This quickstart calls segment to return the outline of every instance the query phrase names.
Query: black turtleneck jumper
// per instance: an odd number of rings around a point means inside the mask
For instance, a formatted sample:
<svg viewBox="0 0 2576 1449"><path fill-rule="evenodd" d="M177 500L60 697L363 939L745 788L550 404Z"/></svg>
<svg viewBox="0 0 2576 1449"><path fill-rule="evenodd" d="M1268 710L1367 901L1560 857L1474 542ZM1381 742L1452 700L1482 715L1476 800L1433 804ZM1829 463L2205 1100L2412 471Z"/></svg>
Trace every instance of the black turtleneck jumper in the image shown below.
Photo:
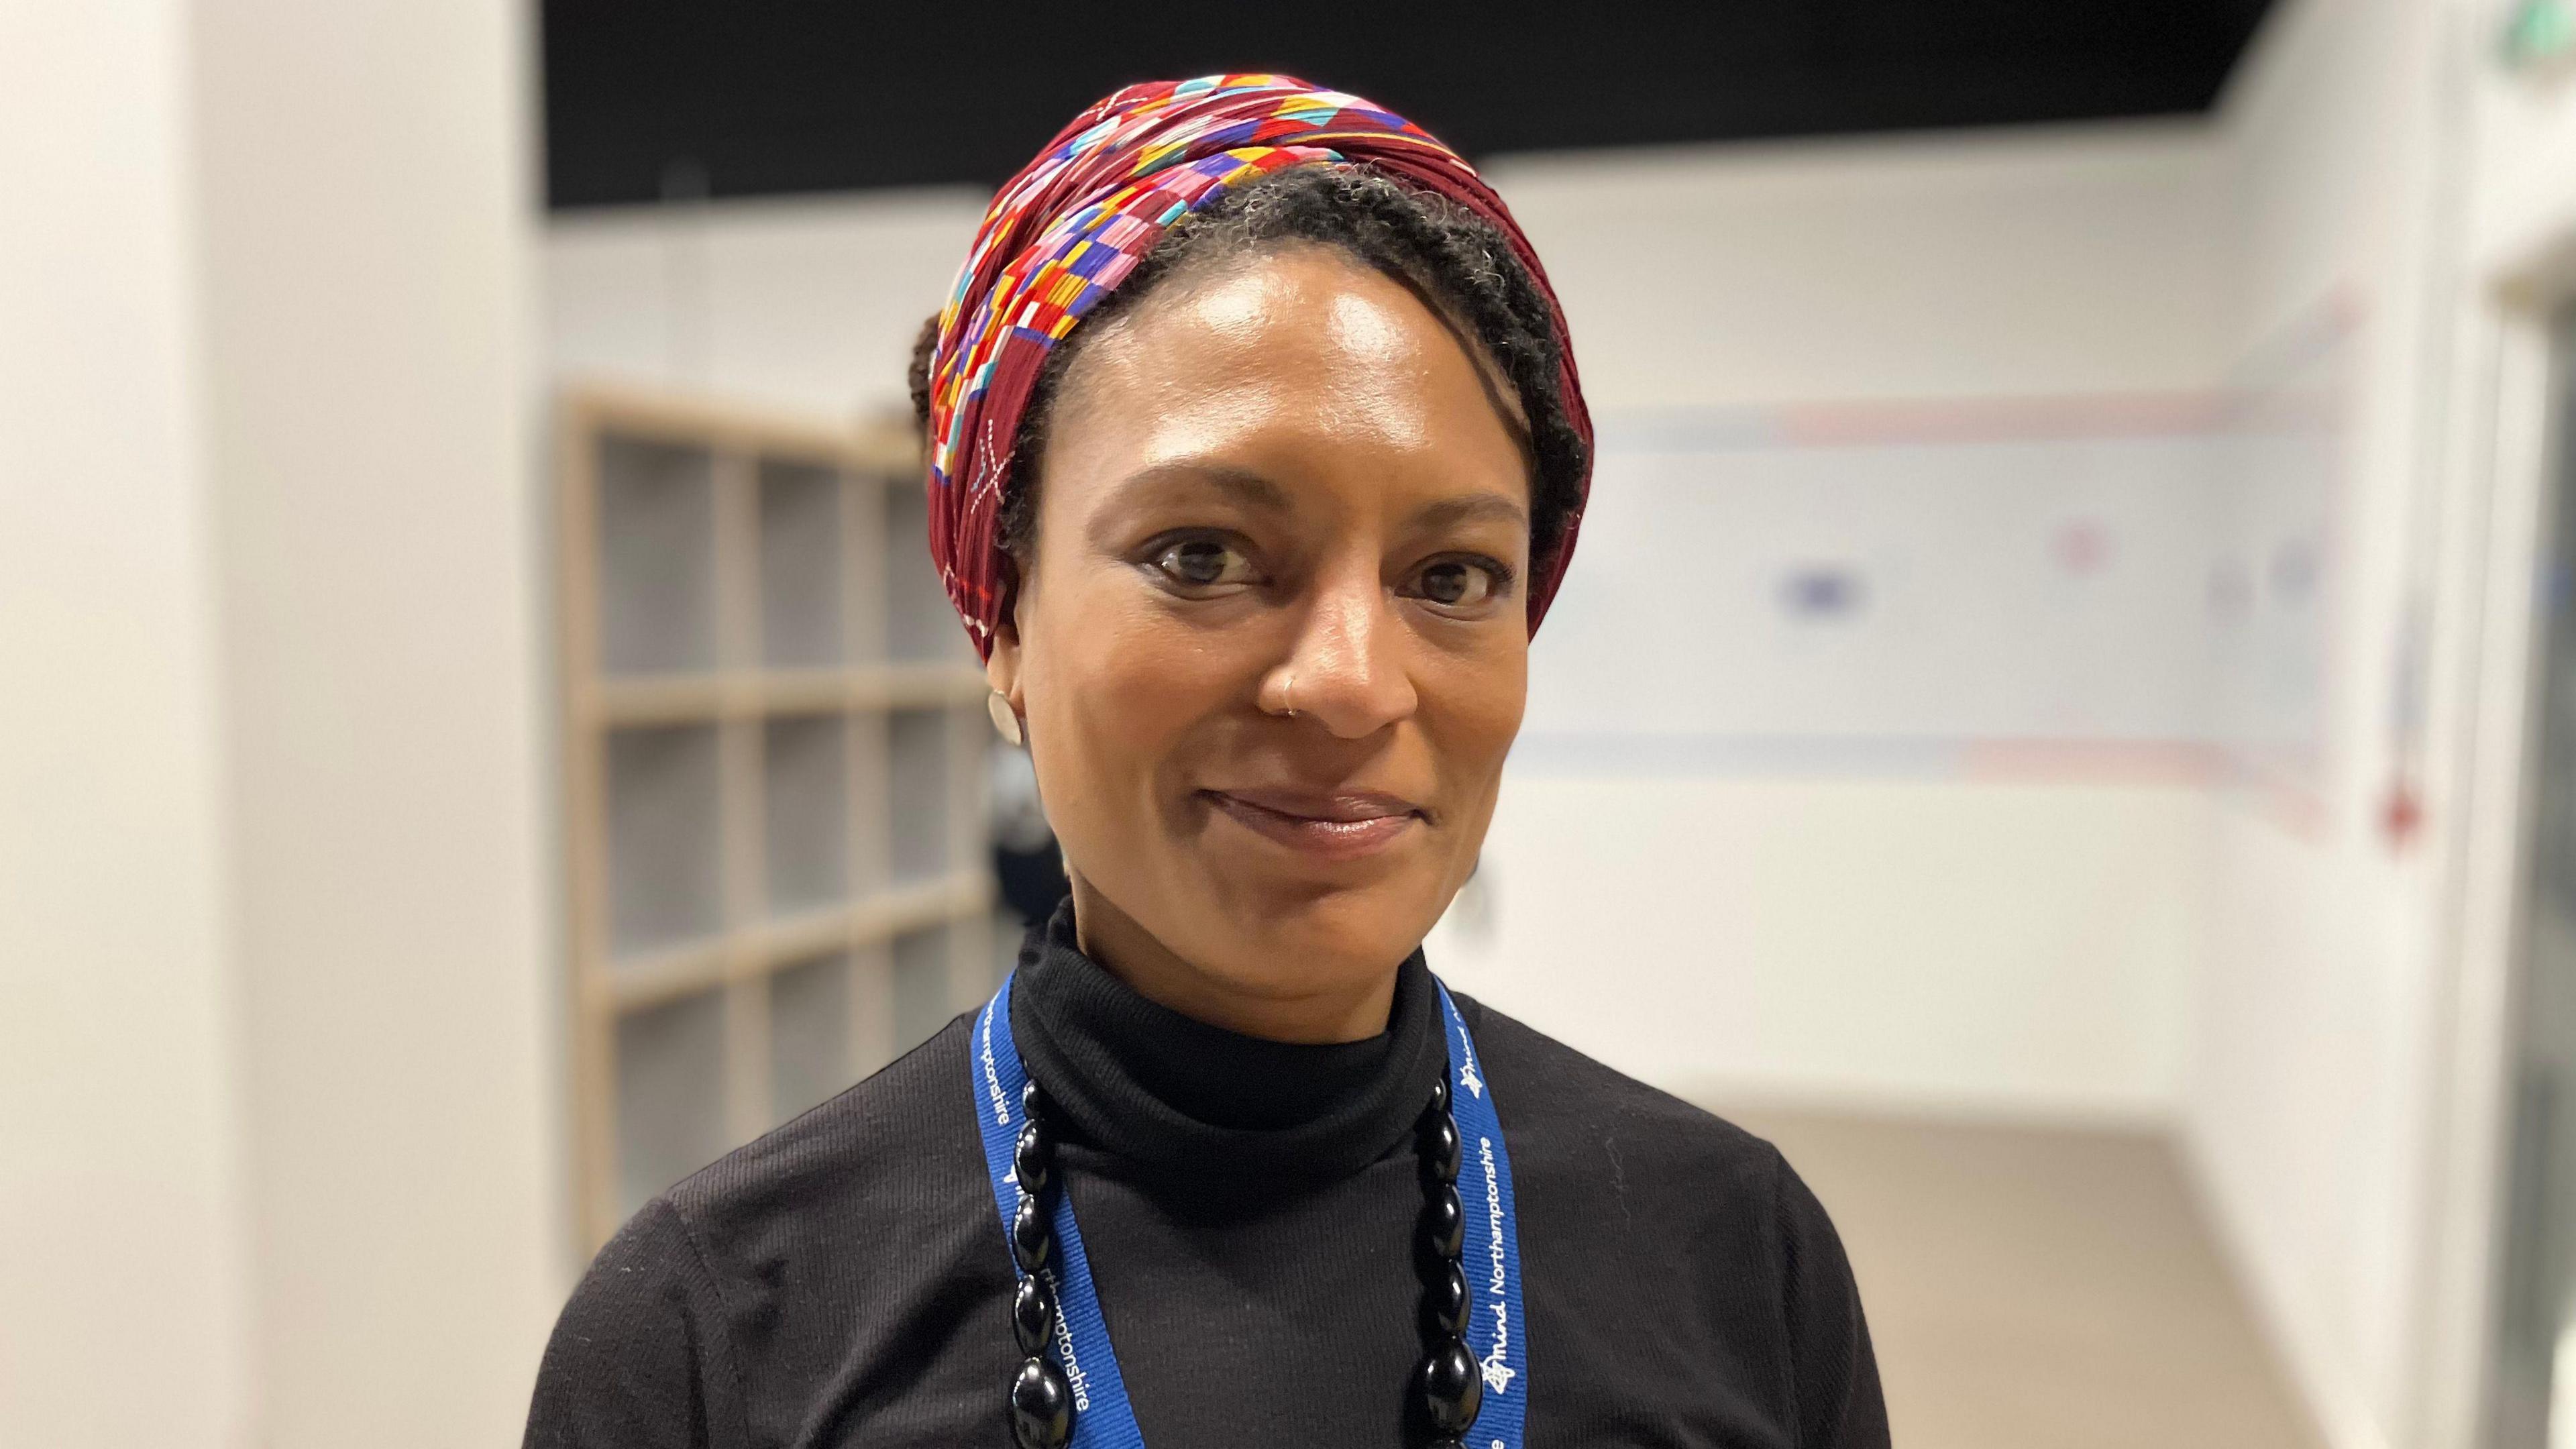
<svg viewBox="0 0 2576 1449"><path fill-rule="evenodd" d="M1410 1131L1447 1056L1435 991L1419 953L1401 968L1388 1031L1361 1042L1311 1047L1248 1039L1149 1003L1080 953L1065 909L1022 949L1011 1021L1025 1060L1064 1118L1062 1162L1122 1374L1148 1449L1259 1445L1397 1449L1405 1443L1404 1395L1420 1350L1410 1238L1420 1204ZM1008 1315L1014 1271L987 1177L969 1087L970 1014L869 1080L691 1177L643 1208L601 1252L564 1311L544 1357L525 1443L532 1449L736 1449L1010 1445L1003 1394L1019 1362ZM1825 1212L1770 1145L1642 1085L1459 995L1512 1155L1523 1266L1530 1449L1668 1446L1822 1449L1889 1443L1879 1384L1851 1272Z"/></svg>

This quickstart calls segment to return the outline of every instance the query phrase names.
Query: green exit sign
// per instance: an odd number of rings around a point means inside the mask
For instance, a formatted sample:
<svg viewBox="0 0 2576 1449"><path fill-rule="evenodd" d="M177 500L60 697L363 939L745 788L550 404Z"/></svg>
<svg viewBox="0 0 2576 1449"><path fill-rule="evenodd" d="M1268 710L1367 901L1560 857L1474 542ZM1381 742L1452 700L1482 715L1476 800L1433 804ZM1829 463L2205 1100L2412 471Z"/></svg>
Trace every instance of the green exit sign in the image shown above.
<svg viewBox="0 0 2576 1449"><path fill-rule="evenodd" d="M2502 57L2509 66L2524 70L2554 68L2576 58L2576 0L2517 0L2509 12L2502 37Z"/></svg>

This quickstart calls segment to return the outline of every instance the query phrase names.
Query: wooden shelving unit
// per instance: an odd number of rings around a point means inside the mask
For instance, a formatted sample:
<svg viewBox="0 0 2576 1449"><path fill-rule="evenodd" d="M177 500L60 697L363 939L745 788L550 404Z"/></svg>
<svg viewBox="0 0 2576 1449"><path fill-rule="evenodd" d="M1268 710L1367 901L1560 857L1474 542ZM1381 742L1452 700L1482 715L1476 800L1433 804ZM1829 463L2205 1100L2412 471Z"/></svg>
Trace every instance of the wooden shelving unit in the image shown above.
<svg viewBox="0 0 2576 1449"><path fill-rule="evenodd" d="M908 433L840 427L619 387L567 390L559 406L559 553L578 1229L592 1247L660 1188L881 1066L990 992L995 958L987 829L985 683L929 564L917 450Z"/></svg>

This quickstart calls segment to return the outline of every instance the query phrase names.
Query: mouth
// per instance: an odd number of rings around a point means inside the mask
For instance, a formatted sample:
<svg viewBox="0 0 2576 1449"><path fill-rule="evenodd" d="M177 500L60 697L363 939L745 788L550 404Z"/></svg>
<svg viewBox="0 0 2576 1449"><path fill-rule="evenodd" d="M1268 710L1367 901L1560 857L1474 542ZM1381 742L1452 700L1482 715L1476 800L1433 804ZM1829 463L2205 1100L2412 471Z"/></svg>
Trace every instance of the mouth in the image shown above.
<svg viewBox="0 0 2576 1449"><path fill-rule="evenodd" d="M1271 841L1323 860L1354 860L1380 852L1429 821L1426 809L1397 796L1380 792L1320 792L1249 788L1198 792L1219 812Z"/></svg>

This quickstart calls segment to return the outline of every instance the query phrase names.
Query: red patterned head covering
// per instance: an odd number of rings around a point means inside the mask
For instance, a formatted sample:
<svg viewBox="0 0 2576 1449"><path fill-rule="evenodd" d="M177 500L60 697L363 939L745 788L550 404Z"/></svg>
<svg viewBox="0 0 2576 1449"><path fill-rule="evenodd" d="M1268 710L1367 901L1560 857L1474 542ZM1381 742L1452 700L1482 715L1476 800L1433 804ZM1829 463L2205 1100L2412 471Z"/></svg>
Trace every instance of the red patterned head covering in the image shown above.
<svg viewBox="0 0 2576 1449"><path fill-rule="evenodd" d="M1396 180L1458 204L1496 228L1550 304L1567 416L1590 452L1591 432L1563 322L1536 255L1503 204L1466 162L1414 124L1361 98L1278 75L1232 74L1128 86L1086 109L994 197L940 318L930 373L929 525L931 554L980 655L987 655L1009 604L1014 570L998 539L998 520L1020 423L1049 349L1122 282L1174 221L1234 186L1289 166L1318 162L1364 163ZM1550 558L1533 562L1528 623L1535 632L1573 550L1581 493Z"/></svg>

